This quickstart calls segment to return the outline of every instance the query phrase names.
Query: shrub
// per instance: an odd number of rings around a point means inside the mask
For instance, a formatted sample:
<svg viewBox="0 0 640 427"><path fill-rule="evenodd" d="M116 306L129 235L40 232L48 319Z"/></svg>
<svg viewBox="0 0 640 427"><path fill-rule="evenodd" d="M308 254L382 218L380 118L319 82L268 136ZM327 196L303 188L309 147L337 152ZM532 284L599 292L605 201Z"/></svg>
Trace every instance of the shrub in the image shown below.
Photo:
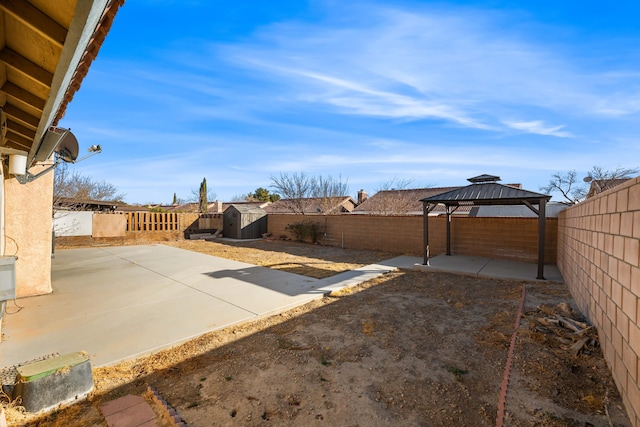
<svg viewBox="0 0 640 427"><path fill-rule="evenodd" d="M322 232L319 226L315 223L310 220L305 220L300 222L289 224L284 229L292 233L297 241L310 241L313 243L317 243L319 238L322 236Z"/></svg>

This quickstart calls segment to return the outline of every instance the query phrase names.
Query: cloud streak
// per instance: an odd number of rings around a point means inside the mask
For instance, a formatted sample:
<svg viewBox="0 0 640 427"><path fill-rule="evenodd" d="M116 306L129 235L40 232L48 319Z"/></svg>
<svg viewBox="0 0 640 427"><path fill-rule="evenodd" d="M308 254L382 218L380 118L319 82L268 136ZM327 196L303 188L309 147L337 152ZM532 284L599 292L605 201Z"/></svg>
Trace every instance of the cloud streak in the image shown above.
<svg viewBox="0 0 640 427"><path fill-rule="evenodd" d="M563 125L553 126L548 126L542 121L536 120L538 121L519 122L509 121L505 121L504 124L513 129L522 131L527 133L565 138L570 138L574 136L570 133L562 130L564 127Z"/></svg>

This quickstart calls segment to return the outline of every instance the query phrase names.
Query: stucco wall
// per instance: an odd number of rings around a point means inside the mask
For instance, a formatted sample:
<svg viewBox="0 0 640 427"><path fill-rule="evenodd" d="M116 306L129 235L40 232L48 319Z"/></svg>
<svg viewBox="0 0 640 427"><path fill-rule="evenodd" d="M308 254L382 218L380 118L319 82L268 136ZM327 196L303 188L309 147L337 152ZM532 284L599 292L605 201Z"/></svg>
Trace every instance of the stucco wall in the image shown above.
<svg viewBox="0 0 640 427"><path fill-rule="evenodd" d="M603 351L633 424L640 427L640 389L638 379L640 344L640 178L636 178L560 213L558 231L558 266L578 306L598 330Z"/></svg>
<svg viewBox="0 0 640 427"><path fill-rule="evenodd" d="M89 211L64 211L60 210L55 212L54 211L53 224L53 229L55 233L55 236L87 236L92 234L93 212Z"/></svg>
<svg viewBox="0 0 640 427"><path fill-rule="evenodd" d="M16 268L16 292L18 297L23 297L51 293L52 214L53 184L53 173L49 173L32 182L24 185L19 184L15 178L5 179L5 235L6 239L5 255L17 255ZM31 173L36 174L45 167L37 166L30 169Z"/></svg>
<svg viewBox="0 0 640 427"><path fill-rule="evenodd" d="M106 237L121 237L126 235L127 219L124 215L114 215L97 213L93 213L92 218L93 218L92 227L92 236L97 238Z"/></svg>
<svg viewBox="0 0 640 427"><path fill-rule="evenodd" d="M307 216L284 214L268 214L268 232L277 237L282 235L293 236L284 228L289 224L305 220L313 220L326 232L326 238L321 239L320 243L332 246L341 246L349 248L381 250L408 255L422 256L423 240L423 216L330 215L326 216ZM537 218L454 218L451 224L451 244L452 254L471 255L521 260L529 262L537 262L538 224ZM432 256L446 252L446 219L442 217L430 217L429 222L429 238L430 252ZM547 219L545 257L545 263L556 263L557 219Z"/></svg>

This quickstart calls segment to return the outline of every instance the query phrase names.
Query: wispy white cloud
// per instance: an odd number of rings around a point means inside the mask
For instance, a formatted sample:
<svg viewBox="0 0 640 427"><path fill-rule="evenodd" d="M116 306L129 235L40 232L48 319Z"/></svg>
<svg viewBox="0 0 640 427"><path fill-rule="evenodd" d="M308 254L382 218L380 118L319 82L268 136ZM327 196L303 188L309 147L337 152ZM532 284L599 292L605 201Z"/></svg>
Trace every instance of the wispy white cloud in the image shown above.
<svg viewBox="0 0 640 427"><path fill-rule="evenodd" d="M534 35L503 25L514 17L483 11L460 8L448 9L423 6L408 9L369 5L357 11L358 19L343 27L345 19L322 26L299 23L274 24L258 33L250 43L227 46L222 52L228 59L241 66L255 69L267 75L295 75L299 77L283 81L290 92L306 100L340 107L342 112L393 118L436 118L475 128L497 130L490 124L504 122L501 113L532 107L546 109L555 113L592 115L632 113L640 110L632 95L611 95L607 87L629 78L628 73L580 69L570 58L570 48L537 42ZM607 78L601 81L598 75L607 73Z"/></svg>
<svg viewBox="0 0 640 427"><path fill-rule="evenodd" d="M565 138L570 138L574 136L569 132L563 131L564 125L552 126L547 125L542 121L529 121L525 122L505 121L504 124L513 129L519 130L528 133Z"/></svg>

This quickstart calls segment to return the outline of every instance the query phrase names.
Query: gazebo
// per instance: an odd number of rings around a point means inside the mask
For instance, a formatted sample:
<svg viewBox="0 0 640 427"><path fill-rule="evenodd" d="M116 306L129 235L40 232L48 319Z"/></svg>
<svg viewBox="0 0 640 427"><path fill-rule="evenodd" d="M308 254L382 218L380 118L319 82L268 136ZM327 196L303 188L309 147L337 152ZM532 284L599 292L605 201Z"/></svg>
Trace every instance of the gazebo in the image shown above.
<svg viewBox="0 0 640 427"><path fill-rule="evenodd" d="M428 215L438 204L443 204L446 209L446 255L451 255L450 232L451 214L461 206L488 205L525 205L538 216L538 268L537 279L544 280L544 258L546 215L546 203L550 200L551 196L497 183L501 179L497 176L485 174L468 179L470 185L422 199L423 205L424 239L424 265L429 264Z"/></svg>

